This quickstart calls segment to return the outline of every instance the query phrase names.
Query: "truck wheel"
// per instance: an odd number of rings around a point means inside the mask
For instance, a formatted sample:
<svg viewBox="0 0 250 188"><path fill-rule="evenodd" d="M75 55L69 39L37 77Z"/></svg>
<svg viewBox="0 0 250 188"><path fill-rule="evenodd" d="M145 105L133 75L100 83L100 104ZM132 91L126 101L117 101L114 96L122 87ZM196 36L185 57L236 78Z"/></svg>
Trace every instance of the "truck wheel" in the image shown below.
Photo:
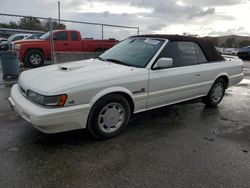
<svg viewBox="0 0 250 188"><path fill-rule="evenodd" d="M26 66L34 68L42 66L44 63L44 57L43 53L39 50L29 50L26 54L25 53L24 62Z"/></svg>
<svg viewBox="0 0 250 188"><path fill-rule="evenodd" d="M92 135L93 136L98 139L106 139L114 137L119 135L125 130L130 119L131 110L128 102L125 98L120 95L116 94L111 94L106 96L105 96L97 101L92 108L90 113L89 115L87 128L88 130Z"/></svg>
<svg viewBox="0 0 250 188"><path fill-rule="evenodd" d="M226 84L224 79L220 78L216 80L212 86L207 96L203 97L202 99L203 103L204 103L209 106L214 107L218 105L220 103L224 96L225 92Z"/></svg>

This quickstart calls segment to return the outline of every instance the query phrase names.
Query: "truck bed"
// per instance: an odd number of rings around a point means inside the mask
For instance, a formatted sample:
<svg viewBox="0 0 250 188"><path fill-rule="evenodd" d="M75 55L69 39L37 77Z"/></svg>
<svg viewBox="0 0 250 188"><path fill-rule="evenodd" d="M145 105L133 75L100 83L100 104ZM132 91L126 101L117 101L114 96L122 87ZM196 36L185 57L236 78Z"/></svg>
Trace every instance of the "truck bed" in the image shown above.
<svg viewBox="0 0 250 188"><path fill-rule="evenodd" d="M82 39L83 49L84 52L102 52L114 46L114 45L118 43L118 41L116 40L100 40L86 39Z"/></svg>

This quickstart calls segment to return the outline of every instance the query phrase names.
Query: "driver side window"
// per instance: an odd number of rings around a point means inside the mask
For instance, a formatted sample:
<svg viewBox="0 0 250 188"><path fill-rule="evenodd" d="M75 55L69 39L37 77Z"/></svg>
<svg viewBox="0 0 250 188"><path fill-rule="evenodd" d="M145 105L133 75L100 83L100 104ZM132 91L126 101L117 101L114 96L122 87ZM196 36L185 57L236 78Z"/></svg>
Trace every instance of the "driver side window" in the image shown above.
<svg viewBox="0 0 250 188"><path fill-rule="evenodd" d="M198 64L196 51L196 47L194 42L178 41L170 41L160 54L159 58L164 57L173 59L173 66L171 67L180 67L187 66L196 65Z"/></svg>
<svg viewBox="0 0 250 188"><path fill-rule="evenodd" d="M60 31L62 32L58 32L56 36L56 39L59 41L67 41L68 39L68 32L64 31Z"/></svg>

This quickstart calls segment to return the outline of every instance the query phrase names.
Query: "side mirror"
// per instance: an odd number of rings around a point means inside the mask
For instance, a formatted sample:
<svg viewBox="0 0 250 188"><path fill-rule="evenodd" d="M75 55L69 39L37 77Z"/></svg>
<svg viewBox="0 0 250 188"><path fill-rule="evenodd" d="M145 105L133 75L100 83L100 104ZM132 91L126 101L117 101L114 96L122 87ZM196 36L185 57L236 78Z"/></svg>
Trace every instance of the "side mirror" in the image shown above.
<svg viewBox="0 0 250 188"><path fill-rule="evenodd" d="M162 58L158 59L158 60L154 66L154 69L162 69L169 68L173 66L173 59L171 58Z"/></svg>
<svg viewBox="0 0 250 188"><path fill-rule="evenodd" d="M57 38L54 34L53 39L53 40L57 40Z"/></svg>

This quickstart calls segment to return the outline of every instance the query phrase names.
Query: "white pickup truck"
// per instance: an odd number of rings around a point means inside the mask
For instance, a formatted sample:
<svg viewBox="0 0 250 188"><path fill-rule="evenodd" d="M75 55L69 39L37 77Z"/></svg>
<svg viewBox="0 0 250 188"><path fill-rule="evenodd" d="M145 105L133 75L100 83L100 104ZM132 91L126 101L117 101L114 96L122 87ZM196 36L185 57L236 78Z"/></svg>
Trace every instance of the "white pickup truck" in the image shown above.
<svg viewBox="0 0 250 188"><path fill-rule="evenodd" d="M31 123L38 129L46 133L52 133L87 128L94 137L102 139L110 138L121 134L125 129L132 114L192 99L201 97L203 102L207 105L214 106L218 105L222 99L227 88L240 82L243 78L243 62L239 59L224 59L208 41L202 39L175 35L145 35L130 37L104 53L96 59L85 60L63 64L53 65L23 72L20 76L17 84L12 87L9 101L14 110L18 113L26 120Z"/></svg>

